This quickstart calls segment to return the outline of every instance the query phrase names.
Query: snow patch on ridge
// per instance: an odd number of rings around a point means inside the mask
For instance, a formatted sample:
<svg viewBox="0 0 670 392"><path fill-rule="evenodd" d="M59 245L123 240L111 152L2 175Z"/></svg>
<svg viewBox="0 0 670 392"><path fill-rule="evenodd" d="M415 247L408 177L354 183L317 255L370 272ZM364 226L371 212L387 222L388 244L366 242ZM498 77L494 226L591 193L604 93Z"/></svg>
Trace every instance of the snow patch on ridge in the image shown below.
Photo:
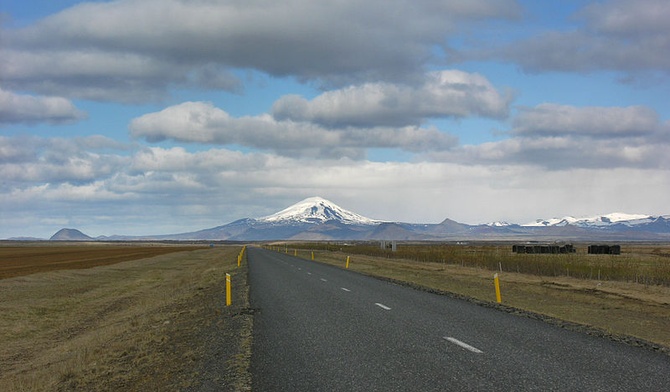
<svg viewBox="0 0 670 392"><path fill-rule="evenodd" d="M616 223L632 226L649 223L653 221L656 217L640 214L629 214L616 212L610 214L576 218L571 216L567 216L562 218L543 219L539 219L534 222L524 224L521 226L530 227L534 227L563 226L570 225L582 227L606 227Z"/></svg>
<svg viewBox="0 0 670 392"><path fill-rule="evenodd" d="M492 227L508 227L513 225L505 221L496 221L494 222L486 223L485 226Z"/></svg>

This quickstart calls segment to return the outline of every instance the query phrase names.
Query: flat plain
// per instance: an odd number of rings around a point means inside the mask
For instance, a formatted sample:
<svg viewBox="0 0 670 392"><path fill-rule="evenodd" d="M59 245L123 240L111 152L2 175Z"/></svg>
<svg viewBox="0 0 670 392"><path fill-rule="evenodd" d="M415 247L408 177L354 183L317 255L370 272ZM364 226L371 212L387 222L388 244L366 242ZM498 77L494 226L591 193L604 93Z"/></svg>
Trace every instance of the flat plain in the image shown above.
<svg viewBox="0 0 670 392"><path fill-rule="evenodd" d="M0 264L7 278L0 279L0 342L0 391L90 391L203 390L205 385L216 385L228 390L243 390L248 383L247 364L251 318L244 310L247 306L246 267L236 268L240 246L218 246L211 248L202 246L153 244L40 244L31 244L0 246ZM225 307L225 273L231 273L234 284L233 306Z"/></svg>
<svg viewBox="0 0 670 392"><path fill-rule="evenodd" d="M120 262L145 258L171 253L189 250L193 250L195 246L181 245L170 245L155 243L138 244L81 242L63 243L31 242L27 243L17 242L8 242L0 246L0 279L26 275L42 272L69 269L82 269L119 263Z"/></svg>
<svg viewBox="0 0 670 392"><path fill-rule="evenodd" d="M237 256L242 246L145 243L5 243L0 245L0 341L0 391L150 390L249 390L250 384L249 365L253 311L248 305L247 265L237 268ZM506 246L481 245L426 247L422 245L404 254L363 254L365 249L329 244L284 244L274 249L311 260L314 251L316 261L344 268L348 256L351 270L416 287L458 297L509 312L532 317L601 336L670 353L670 285L651 283L664 280L670 264L670 244L650 244L625 247L622 257L606 255L512 255ZM224 306L225 273L231 273L233 281L233 306ZM502 305L496 305L493 276L497 272L501 278ZM614 271L632 271L633 275L604 274L608 265ZM524 272L522 263L538 267L535 274ZM428 254L437 254L440 261L430 261Z"/></svg>

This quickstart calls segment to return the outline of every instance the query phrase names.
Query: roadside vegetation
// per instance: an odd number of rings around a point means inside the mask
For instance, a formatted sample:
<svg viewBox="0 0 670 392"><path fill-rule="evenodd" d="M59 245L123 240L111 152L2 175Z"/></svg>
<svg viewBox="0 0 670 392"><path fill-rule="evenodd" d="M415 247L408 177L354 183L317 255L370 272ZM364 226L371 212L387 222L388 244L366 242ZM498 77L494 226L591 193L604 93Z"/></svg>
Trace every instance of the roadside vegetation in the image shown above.
<svg viewBox="0 0 670 392"><path fill-rule="evenodd" d="M557 254L516 254L512 252L512 244L400 244L395 252L379 248L379 243L368 243L348 245L311 243L298 245L302 249L309 249L335 251L341 251L345 253L419 262L438 263L483 269L491 271L512 272L550 277L558 277L563 276L589 280L634 282L649 285L659 285L670 286L670 244L630 244L622 245L622 255L605 255L587 254L587 244L577 244L577 253Z"/></svg>
<svg viewBox="0 0 670 392"><path fill-rule="evenodd" d="M251 317L247 312L246 262L241 269L236 267L240 246L185 246L175 247L160 245L110 246L76 244L67 246L0 249L2 263L18 252L28 265L42 264L44 271L0 280L0 342L0 391L65 391L228 390L246 390L249 384L248 367L251 339ZM231 273L234 284L232 307L225 307L225 273ZM76 265L76 269L53 270L54 264L66 269ZM69 260L60 260L58 254L68 253ZM26 257L29 253L36 254L33 259Z"/></svg>
<svg viewBox="0 0 670 392"><path fill-rule="evenodd" d="M670 244L622 244L622 255L586 255L586 245L577 245L578 252L574 254L512 254L512 244L412 244L398 243L396 252L380 249L379 244L295 243L273 245L275 250L310 259L313 252L315 260L344 268L348 256L350 270L437 292L469 299L510 312L521 313L567 327L635 344L647 346L670 354L670 278ZM500 274L502 305L497 305L493 281L494 273Z"/></svg>

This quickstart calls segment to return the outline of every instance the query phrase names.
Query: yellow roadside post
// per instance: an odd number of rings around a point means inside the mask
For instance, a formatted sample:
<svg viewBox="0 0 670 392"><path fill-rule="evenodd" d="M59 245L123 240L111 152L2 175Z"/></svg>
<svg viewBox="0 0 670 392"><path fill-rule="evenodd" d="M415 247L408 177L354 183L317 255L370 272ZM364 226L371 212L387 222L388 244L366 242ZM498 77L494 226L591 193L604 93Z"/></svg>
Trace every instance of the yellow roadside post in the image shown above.
<svg viewBox="0 0 670 392"><path fill-rule="evenodd" d="M231 277L230 274L226 273L226 306L230 306L232 303L231 281Z"/></svg>
<svg viewBox="0 0 670 392"><path fill-rule="evenodd" d="M238 255L238 267L240 267L246 247L246 245L244 245L241 250L239 254Z"/></svg>
<svg viewBox="0 0 670 392"><path fill-rule="evenodd" d="M497 303L501 303L501 296L499 278L498 274L497 272L494 276L494 282L496 294L496 297Z"/></svg>
<svg viewBox="0 0 670 392"><path fill-rule="evenodd" d="M314 256L314 252L312 250L311 255L311 260L314 261L315 260Z"/></svg>
<svg viewBox="0 0 670 392"><path fill-rule="evenodd" d="M294 256L297 256L297 249L294 249Z"/></svg>
<svg viewBox="0 0 670 392"><path fill-rule="evenodd" d="M348 269L349 267L350 260L350 256L347 256L346 263L346 264L345 268Z"/></svg>

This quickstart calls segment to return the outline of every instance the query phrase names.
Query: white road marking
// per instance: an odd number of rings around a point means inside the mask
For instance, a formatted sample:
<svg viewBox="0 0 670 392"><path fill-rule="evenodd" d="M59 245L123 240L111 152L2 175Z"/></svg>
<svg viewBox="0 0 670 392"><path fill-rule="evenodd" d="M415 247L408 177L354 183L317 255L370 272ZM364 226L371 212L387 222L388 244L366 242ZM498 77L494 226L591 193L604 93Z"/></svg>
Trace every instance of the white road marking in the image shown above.
<svg viewBox="0 0 670 392"><path fill-rule="evenodd" d="M312 273L311 272L307 272L308 275L312 275Z"/></svg>
<svg viewBox="0 0 670 392"><path fill-rule="evenodd" d="M444 339L459 346L468 350L472 352L480 354L484 352L455 338L451 337L444 337Z"/></svg>
<svg viewBox="0 0 670 392"><path fill-rule="evenodd" d="M352 291L348 289L346 289L348 288L341 287L341 290L348 292Z"/></svg>
<svg viewBox="0 0 670 392"><path fill-rule="evenodd" d="M374 304L385 310L391 310L391 308L380 303L376 303Z"/></svg>
<svg viewBox="0 0 670 392"><path fill-rule="evenodd" d="M324 282L327 282L327 280L323 278L319 279Z"/></svg>

